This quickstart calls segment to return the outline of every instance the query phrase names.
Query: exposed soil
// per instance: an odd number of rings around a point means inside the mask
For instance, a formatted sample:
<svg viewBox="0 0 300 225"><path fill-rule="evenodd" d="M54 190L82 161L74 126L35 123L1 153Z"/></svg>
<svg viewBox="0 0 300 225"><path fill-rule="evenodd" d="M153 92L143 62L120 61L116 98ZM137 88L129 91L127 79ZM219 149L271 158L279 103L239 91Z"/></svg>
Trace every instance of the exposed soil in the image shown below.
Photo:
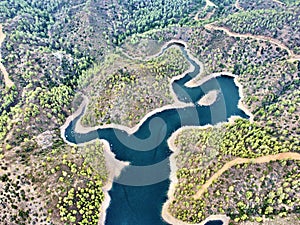
<svg viewBox="0 0 300 225"><path fill-rule="evenodd" d="M194 196L195 199L199 199L202 195L214 181L218 179L222 174L233 166L240 164L253 163L267 163L271 161L282 160L292 159L295 160L300 160L300 154L298 153L291 152L287 152L285 153L280 153L275 155L271 155L259 157L254 159L250 158L237 158L233 160L228 162L210 178L201 188Z"/></svg>

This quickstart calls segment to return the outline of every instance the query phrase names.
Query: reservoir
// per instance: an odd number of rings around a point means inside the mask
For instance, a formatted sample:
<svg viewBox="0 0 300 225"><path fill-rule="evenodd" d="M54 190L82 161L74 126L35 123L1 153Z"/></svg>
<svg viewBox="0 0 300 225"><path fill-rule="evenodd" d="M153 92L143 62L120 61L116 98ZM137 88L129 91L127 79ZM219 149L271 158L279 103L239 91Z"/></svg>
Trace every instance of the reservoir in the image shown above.
<svg viewBox="0 0 300 225"><path fill-rule="evenodd" d="M112 187L109 193L111 201L106 213L106 225L161 225L168 224L161 217L162 206L167 200L167 194L170 183L169 177L170 173L170 166L169 157L172 153L167 143L168 138L177 130L184 126L203 126L209 124L214 125L218 123L227 121L232 116L239 116L243 118L250 118L242 110L238 108L238 103L240 99L239 90L234 81L234 77L226 75L217 76L207 80L197 87L188 87L184 85L200 73L200 66L192 59L187 51L185 46L179 43L173 43L168 45L162 50L161 55L168 48L175 44L181 49L182 53L193 66L194 69L183 77L173 81L172 86L174 92L178 100L186 104L186 107L172 108L159 111L145 118L139 127L133 133L129 133L125 130L118 128L98 128L86 133L75 133L75 126L77 122L83 114L84 111L70 122L64 132L67 141L77 144L88 142L97 139L104 139L109 142L111 150L115 155L118 160L130 162L130 165L124 168L119 177L114 180ZM211 106L201 106L196 103L211 90L218 90L219 94L217 99ZM222 225L222 221L215 220L207 222L206 225Z"/></svg>

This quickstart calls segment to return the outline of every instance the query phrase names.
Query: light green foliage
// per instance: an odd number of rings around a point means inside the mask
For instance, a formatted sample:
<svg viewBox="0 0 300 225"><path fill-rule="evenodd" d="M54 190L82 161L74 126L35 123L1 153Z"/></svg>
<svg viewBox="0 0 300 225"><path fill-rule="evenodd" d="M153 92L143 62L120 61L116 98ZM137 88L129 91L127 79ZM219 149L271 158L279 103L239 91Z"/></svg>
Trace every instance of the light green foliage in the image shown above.
<svg viewBox="0 0 300 225"><path fill-rule="evenodd" d="M137 124L146 113L172 102L169 86L170 79L187 69L188 65L177 49L169 49L161 57L145 62L130 60L114 51L114 46L122 43L128 36L133 48L139 48L141 40L151 38L158 42L150 48L146 48L137 55L153 54L164 41L174 38L186 40L192 53L204 62L206 74L227 70L238 75L243 88L244 102L254 114L255 124L239 119L235 123L205 130L188 130L179 135L175 143L180 150L177 160L178 167L177 176L179 181L175 191L175 199L169 211L179 219L193 223L199 223L209 215L215 213L227 214L237 223L246 220L263 221L263 217L286 216L290 213L299 211L300 200L299 193L299 163L289 160L259 165L249 164L236 166L227 171L197 200L191 198L207 180L229 160L239 157L255 158L259 156L290 151L299 152L299 94L299 62L287 62L288 52L269 42L228 37L224 32L205 30L201 24L206 22L193 22L194 14L200 9L199 18L208 12L202 12L205 0L148 1L144 0L110 1L94 0L90 1L76 0L2 0L0 4L0 16L6 38L1 47L2 61L10 76L16 85L7 90L0 73L0 151L1 169L6 170L10 163L19 170L20 163L29 167L16 179L20 171L0 176L1 201L8 206L0 210L11 215L0 219L0 223L31 224L46 224L43 208L40 215L35 213L42 205L35 206L35 198L40 196L48 211L48 223L59 224L97 224L100 207L103 201L102 185L108 180L103 153L103 145L98 142L79 148L67 147L61 139L54 140L51 148L40 149L35 141L36 136L47 130L59 132L58 128L70 113L70 103L77 88L87 91L91 101L90 111L83 121L86 125L116 123L131 126ZM296 54L300 53L299 38L299 0L281 0L285 5L269 1L239 1L245 11L234 8L235 0L212 0L218 7L210 7L206 10L213 12L210 20L235 32L266 36L279 40ZM33 189L24 190L23 183L28 183ZM34 220L30 220L32 215L38 215ZM34 196L28 195L33 190ZM61 216L61 221L56 221Z"/></svg>
<svg viewBox="0 0 300 225"><path fill-rule="evenodd" d="M88 225L94 225L98 224L99 216L99 210L103 201L104 197L102 190L102 185L101 181L89 181L86 186L87 187L82 188L78 187L75 191L74 187L70 189L65 197L60 197L57 207L59 208L59 212L62 221L66 222L70 222L71 224Z"/></svg>
<svg viewBox="0 0 300 225"><path fill-rule="evenodd" d="M286 204L289 198L294 195L292 189L284 189L291 195L282 195L282 190L277 192L271 191L275 187L265 186L271 183L272 178L259 179L265 174L271 173L272 169L276 171L280 168L276 177L282 174L283 177L278 178L284 187L284 181L291 179L289 176L299 169L298 164L292 164L288 161L289 168L285 169L281 166L276 166L265 164L266 169L264 170L258 166L257 170L251 168L256 164L238 165L225 172L208 190L209 192L197 200L191 198L204 183L227 162L238 157L247 158L256 158L260 156L276 154L281 152L296 151L300 152L300 147L295 145L294 140L283 140L270 127L262 127L255 123L242 119L238 119L233 124L225 124L219 127L204 129L190 129L182 131L175 141L175 145L180 149L180 153L176 157L178 169L177 174L178 181L175 191L175 199L170 208L171 213L177 218L193 223L198 222L210 214L206 213L211 209L215 209L214 215L223 211L237 221L243 220L247 220L254 215L261 215L262 212L267 215L277 215L283 211L279 210L281 204ZM199 206L200 202L203 206L200 214L191 213L191 205ZM257 210L252 212L248 209L250 204L254 204L256 208L261 208L263 204L266 210L261 212ZM298 187L299 177L295 177L294 188ZM296 200L290 200L291 204L298 204ZM227 202L230 206L223 207L223 202ZM275 202L278 196L281 196L279 202ZM184 206L182 203L182 198L187 202ZM271 209L277 204L276 210ZM262 186L257 186L258 180Z"/></svg>
<svg viewBox="0 0 300 225"><path fill-rule="evenodd" d="M77 224L81 225L94 224L98 223L101 205L104 199L104 194L102 190L103 184L107 183L107 175L106 164L104 156L104 147L100 140L82 147L66 147L66 150L60 149L54 149L48 157L43 161L42 168L49 177L46 180L46 182L50 179L55 179L55 182L47 184L47 190L52 190L48 194L51 201L51 205L54 215L59 215L61 221L70 224ZM41 177L38 179L45 179Z"/></svg>

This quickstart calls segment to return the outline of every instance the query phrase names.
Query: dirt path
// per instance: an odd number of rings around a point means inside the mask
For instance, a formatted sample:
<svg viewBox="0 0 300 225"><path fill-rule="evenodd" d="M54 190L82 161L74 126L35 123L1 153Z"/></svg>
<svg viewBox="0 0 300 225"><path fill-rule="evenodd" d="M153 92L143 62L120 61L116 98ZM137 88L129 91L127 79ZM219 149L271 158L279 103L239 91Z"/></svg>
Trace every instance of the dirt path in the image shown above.
<svg viewBox="0 0 300 225"><path fill-rule="evenodd" d="M194 19L197 21L201 21L205 20L210 19L213 14L214 14L215 10L214 8L214 10L206 14L207 15L203 18L200 18L199 20L199 12L195 15Z"/></svg>
<svg viewBox="0 0 300 225"><path fill-rule="evenodd" d="M230 31L228 28L216 26L215 23L210 23L212 24L206 24L205 27L206 29L211 30L218 30L223 31L229 36L243 38L249 38L263 41L267 41L278 46L283 49L287 51L290 58L288 61L292 61L291 62L300 60L300 55L297 55L291 50L286 46L278 40L273 38L260 35L253 35L248 33L246 34L241 34Z"/></svg>
<svg viewBox="0 0 300 225"><path fill-rule="evenodd" d="M235 7L239 10L244 11L244 10L239 4L239 0L236 0L235 5Z"/></svg>
<svg viewBox="0 0 300 225"><path fill-rule="evenodd" d="M209 6L218 7L218 6L214 4L214 3L209 0L206 0L206 6Z"/></svg>
<svg viewBox="0 0 300 225"><path fill-rule="evenodd" d="M287 152L285 153L281 153L274 155L272 155L264 156L252 159L250 158L237 158L233 160L228 162L218 171L209 179L193 197L198 200L202 195L214 181L218 179L222 174L233 166L241 164L250 163L259 163L259 164L263 163L267 163L271 161L282 160L286 160L291 159L296 160L300 160L300 154L298 153L291 152Z"/></svg>
<svg viewBox="0 0 300 225"><path fill-rule="evenodd" d="M5 67L4 66L1 61L2 60L1 53L1 47L2 43L4 40L6 35L3 33L2 28L2 24L0 24L0 69L4 76L4 80L5 84L8 88L10 88L15 85L14 84L13 82L9 77L8 72L7 72Z"/></svg>
<svg viewBox="0 0 300 225"><path fill-rule="evenodd" d="M282 5L284 5L286 4L278 0L272 0L275 2Z"/></svg>
<svg viewBox="0 0 300 225"><path fill-rule="evenodd" d="M194 18L196 21L209 19L214 13L215 10L213 10L213 11L207 14L204 18L200 19L199 18L199 13L201 12L197 12L197 13ZM205 10L210 6L215 7L217 8L218 6L214 4L214 3L209 0L206 0L206 4L204 8L202 10L204 11Z"/></svg>
<svg viewBox="0 0 300 225"><path fill-rule="evenodd" d="M244 9L240 6L239 1L240 0L236 0L235 5L235 7L239 10L244 11ZM278 0L271 0L281 5L285 5L286 4Z"/></svg>

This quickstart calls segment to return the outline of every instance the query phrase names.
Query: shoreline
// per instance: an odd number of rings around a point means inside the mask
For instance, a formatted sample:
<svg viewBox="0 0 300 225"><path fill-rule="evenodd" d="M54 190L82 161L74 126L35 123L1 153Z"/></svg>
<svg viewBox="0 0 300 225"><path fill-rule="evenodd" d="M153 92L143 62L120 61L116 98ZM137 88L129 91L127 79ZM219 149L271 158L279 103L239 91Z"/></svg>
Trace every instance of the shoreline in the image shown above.
<svg viewBox="0 0 300 225"><path fill-rule="evenodd" d="M162 111L175 108L181 108L189 106L193 106L193 103L184 103L179 101L172 88L172 84L174 81L182 78L195 69L195 67L189 62L190 66L188 70L179 75L172 78L170 82L171 94L175 102L175 103L158 108L146 114L138 124L130 128L122 125L114 124L110 124L91 127L85 127L80 124L81 118L77 121L74 131L81 133L85 133L103 128L113 128L125 130L129 134L131 134L138 130L143 123L151 116ZM250 121L253 121L253 116L250 111L246 108L242 102L244 96L242 90L242 86L238 81L236 75L228 72L224 72L214 73L201 78L204 73L204 64L201 62L191 54L187 45L184 41L178 40L171 40L163 45L160 52L151 57L158 57L165 49L169 45L173 43L178 43L184 45L186 51L189 57L200 66L200 72L193 78L184 85L187 87L191 87L198 86L207 81L222 75L234 77L234 81L239 90L239 97L238 108L242 110L250 117ZM171 142L178 134L183 129L190 129L191 125L187 127L183 127L173 132L171 136L168 140L168 146L173 152L170 156L170 184L168 194L167 193L168 198L162 208L162 218L168 222L172 220L171 224L188 224L182 221L177 221L168 211L168 205L174 191L175 185L177 181L176 176L176 172L177 170L175 156L176 148ZM100 140L104 145L104 151L107 155L108 159L107 164L110 163L114 166L117 161L119 166L118 168L119 173L115 174L114 170L108 166L109 177L112 181L108 180L105 186L104 184L103 190L105 197L103 204L102 202L100 217L98 224L104 224L106 215L106 210L109 206L110 202L110 197L108 193L112 186L114 177L118 176L121 172L123 168L130 164L127 162L123 162L115 159L114 154L111 150L109 144L106 140L100 139ZM80 114L85 106L83 116L86 112L89 100L86 96L82 94L83 100L78 109L66 119L65 123L60 128L61 136L65 142L72 146L73 145L82 146L87 143L91 143L99 139L95 139L89 142L78 144L72 143L66 140L65 134L65 130L73 119L80 115ZM224 225L228 225L230 219L225 215L212 215L198 225L204 224L210 220L222 220ZM203 126L194 126L198 128L205 129L213 125L205 125ZM241 118L238 116L233 116L228 119L229 122L233 122L235 118ZM227 120L219 124L228 123Z"/></svg>
<svg viewBox="0 0 300 225"><path fill-rule="evenodd" d="M77 121L75 128L75 132L81 132L85 133L99 129L108 128L114 128L124 130L129 134L131 134L138 130L139 128L145 121L147 119L153 115L162 111L175 108L182 108L190 106L193 106L193 103L186 103L179 101L177 97L172 88L172 83L177 80L182 78L194 70L194 66L189 62L190 66L188 69L181 74L174 77L170 80L169 87L171 91L171 95L174 101L174 103L155 109L145 115L139 123L132 127L128 127L123 125L117 124L110 124L100 125L92 127L85 127L80 124L81 118ZM180 40L172 40L165 43L161 48L160 52L150 57L153 58L159 56L165 49L168 45L178 43L184 45L187 53L191 59L197 63L201 68L205 68L202 62L201 62L191 54L186 43ZM198 75L185 84L186 87L194 87L202 84L194 81L195 80L199 80L203 83L217 75L217 76L224 75L228 75L224 73L210 75L208 80L205 76L202 80L201 77L204 71L205 70L201 69ZM84 99L79 108L76 112L71 115L74 118L78 116L83 108L85 108L83 115L85 114L89 102L88 97L82 94L82 96ZM64 124L61 128L61 134L63 138L67 143L72 144L66 140L63 133L62 134L62 129L65 129L67 126L72 120L72 118L68 118ZM174 46L177 47L179 46Z"/></svg>
<svg viewBox="0 0 300 225"><path fill-rule="evenodd" d="M233 123L240 116L232 116L226 121L222 122L215 125L193 126L188 126L182 127L174 132L173 132L171 136L168 140L168 146L172 152L170 156L170 183L169 190L167 194L168 198L166 202L163 204L162 211L162 218L166 221L171 224L182 225L192 225L190 224L177 219L171 215L169 211L168 212L169 205L174 199L175 186L178 182L176 175L177 170L178 170L175 157L179 154L179 150L174 143L176 138L183 130L196 128L199 129L205 129L210 128L221 125L227 123ZM193 86L194 85L200 85L204 82L212 78L223 75L223 74L234 77L234 81L239 90L239 96L240 98L238 104L238 108L244 111L249 117L249 121L252 123L254 120L254 115L250 111L244 104L243 101L244 99L243 88L241 84L238 80L238 76L228 72L222 72L218 73L215 73L205 77L203 79L196 81L190 80L194 82ZM229 225L230 218L227 215L221 214L217 215L212 215L208 217L200 223L193 225L205 225L205 223L211 220L219 220L223 222L223 225Z"/></svg>
<svg viewBox="0 0 300 225"><path fill-rule="evenodd" d="M83 109L85 107L88 100L86 96L82 94L83 100L82 102L76 111L66 119L66 122L60 127L61 137L63 138L64 142L72 146L84 146L85 144L89 144L94 142L99 141L103 144L103 150L105 159L106 169L108 173L108 175L106 183L102 188L104 195L104 199L99 210L99 216L98 225L105 225L106 211L110 204L110 199L111 199L108 193L108 191L112 188L113 180L113 179L118 177L121 173L121 172L126 166L130 165L130 163L125 161L120 161L116 159L115 160L115 155L111 150L109 143L104 139L95 139L89 142L87 142L80 144L75 144L70 142L66 140L65 135L65 130L71 121L75 119L78 115L79 116Z"/></svg>
<svg viewBox="0 0 300 225"><path fill-rule="evenodd" d="M134 57L130 56L121 49L121 54L125 55L128 58L132 60L137 60L146 62L147 61L160 56L168 47L170 45L175 44L179 44L184 46L185 50L190 58L194 61L200 66L200 71L198 75L184 85L187 87L194 87L189 85L193 85L192 83L190 84L189 83L194 80L198 80L200 77L200 76L204 74L204 64L197 58L191 53L186 42L182 40L177 39L173 39L163 44L159 52L153 55L145 57L146 58ZM171 79L171 85L173 81L176 80L183 78L186 74L192 72L194 67L189 61L190 66L187 70L183 72L183 73L176 76ZM171 47L179 48L179 46L173 46ZM177 99L176 95L174 99Z"/></svg>
<svg viewBox="0 0 300 225"><path fill-rule="evenodd" d="M233 77L235 85L238 87L239 95L240 98L238 104L238 108L244 111L249 117L250 122L253 122L254 120L254 116L246 106L247 105L244 105L243 101L245 97L244 98L243 88L242 84L238 81L238 75L233 74L229 72L225 72L225 71L223 72L213 73L209 75L204 77L203 79L197 80L192 79L192 80L187 83L193 83L188 85L193 86L198 86L211 79L221 76L225 75L226 76ZM231 116L229 119L233 117L235 117L236 116Z"/></svg>
<svg viewBox="0 0 300 225"><path fill-rule="evenodd" d="M218 123L214 126L209 124L202 126L188 126L182 127L175 131L168 140L168 146L172 152L170 156L170 171L171 169L169 180L170 178L170 183L169 190L167 194L168 198L166 202L163 204L162 213L162 218L166 221L171 224L182 225L193 225L188 223L181 221L172 216L168 210L169 205L174 199L173 195L175 191L175 186L178 182L176 175L177 170L178 170L175 157L179 154L179 150L174 143L176 138L182 131L195 128L196 129L206 129L219 126L228 123L232 124L237 119L241 116L231 116L228 120L228 122L226 121ZM199 81L195 81L197 85L201 84L206 81L212 78L223 75L223 74L234 77L234 81L236 85L239 89L239 96L240 98L238 104L238 108L244 111L249 117L249 122L253 122L254 115L251 113L243 103L244 95L242 90L242 86L238 80L238 76L228 72L222 72L213 74L207 76ZM230 218L228 216L221 214L217 215L212 215L208 217L202 222L197 224L192 224L194 225L205 225L205 223L211 220L221 220L223 223L223 225L229 225Z"/></svg>
<svg viewBox="0 0 300 225"><path fill-rule="evenodd" d="M197 102L199 104L197 105L204 106L209 106L213 104L217 99L220 93L221 92L217 90L213 90L211 91L210 91L205 95Z"/></svg>
<svg viewBox="0 0 300 225"><path fill-rule="evenodd" d="M129 165L129 162L121 161L115 159L115 155L111 150L109 144L106 140L101 139L99 140L103 143L104 149L104 153L106 164L106 168L108 172L108 178L106 183L102 188L104 195L104 199L101 205L100 212L99 220L98 221L98 225L104 225L105 223L106 216L106 212L110 204L110 200L111 200L110 196L107 192L112 188L113 180L116 176L116 178L120 175L123 168Z"/></svg>
<svg viewBox="0 0 300 225"><path fill-rule="evenodd" d="M150 117L162 111L177 108L182 108L190 106L193 106L193 103L185 103L181 102L177 99L175 103L164 106L156 109L146 114L143 118L138 124L133 127L128 127L123 125L115 124L109 124L101 125L93 127L85 127L80 123L81 117L77 122L75 126L75 132L81 133L85 133L99 129L114 128L124 130L129 134L136 132L145 121ZM188 84L188 87L198 86L211 79L221 76L229 76L234 78L234 84L238 87L239 91L239 95L240 99L238 103L238 108L244 111L249 117L250 122L253 122L254 115L249 111L242 101L244 97L242 90L242 86L238 80L238 76L233 74L229 72L217 72L219 73L214 73L198 81L193 81L194 79L191 80L192 84ZM79 116L85 106L83 116L87 110L87 107L89 102L88 97L82 94L83 99L84 99L78 109L71 115L67 118L65 123L60 127L62 137L64 141L71 145L75 144L66 140L65 135L65 130L71 121L78 116ZM86 143L76 144L76 145L80 146L94 141L84 142ZM175 95L174 91L172 94ZM206 95L202 96L205 97Z"/></svg>
<svg viewBox="0 0 300 225"><path fill-rule="evenodd" d="M170 171L171 169L169 180L170 178L170 184L169 189L167 194L168 198L166 202L163 204L162 211L162 218L167 222L171 224L182 225L205 225L205 223L211 220L221 220L223 223L223 225L228 225L229 223L229 219L230 218L225 215L212 215L210 216L200 223L196 224L193 224L189 223L179 220L171 215L171 214L168 209L170 204L174 199L174 197L175 187L178 182L176 175L178 168L176 164L176 158L175 158L179 153L180 150L176 147L175 142L175 141L177 137L182 131L192 129L196 129L203 130L214 127L215 126L219 126L228 122L222 122L212 126L214 125L207 124L209 125L199 126L188 126L182 127L174 132L173 132L171 136L168 140L168 145L172 153L170 157Z"/></svg>

